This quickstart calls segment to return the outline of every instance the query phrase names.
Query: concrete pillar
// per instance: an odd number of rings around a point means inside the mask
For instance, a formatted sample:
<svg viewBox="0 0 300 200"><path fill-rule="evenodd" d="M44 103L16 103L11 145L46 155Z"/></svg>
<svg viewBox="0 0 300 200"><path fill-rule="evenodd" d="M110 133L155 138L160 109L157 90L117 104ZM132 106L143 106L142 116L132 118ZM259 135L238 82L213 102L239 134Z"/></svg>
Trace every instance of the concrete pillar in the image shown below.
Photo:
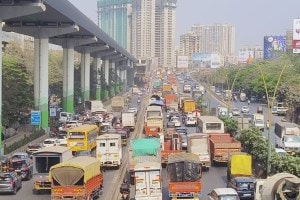
<svg viewBox="0 0 300 200"><path fill-rule="evenodd" d="M66 44L66 45L63 49L63 77L64 75L63 82L63 107L65 111L72 113L74 113L74 45L72 40L67 39Z"/></svg>
<svg viewBox="0 0 300 200"><path fill-rule="evenodd" d="M35 38L34 41L34 58L35 62L34 75L34 100L35 110L39 110L41 113L41 127L45 130L48 126L48 50L49 46L48 42L49 40L46 36L45 38L39 37L41 38Z"/></svg>
<svg viewBox="0 0 300 200"><path fill-rule="evenodd" d="M104 60L104 65L105 79L107 86L109 83L109 60L107 59Z"/></svg>
<svg viewBox="0 0 300 200"><path fill-rule="evenodd" d="M100 58L95 58L94 65L94 66L96 70L97 76L96 74L97 79L96 94L96 100L101 100L101 74L100 76L101 68L101 64L102 62Z"/></svg>
<svg viewBox="0 0 300 200"><path fill-rule="evenodd" d="M90 52L86 51L85 52L81 54L81 90L83 102L87 100L90 100Z"/></svg>

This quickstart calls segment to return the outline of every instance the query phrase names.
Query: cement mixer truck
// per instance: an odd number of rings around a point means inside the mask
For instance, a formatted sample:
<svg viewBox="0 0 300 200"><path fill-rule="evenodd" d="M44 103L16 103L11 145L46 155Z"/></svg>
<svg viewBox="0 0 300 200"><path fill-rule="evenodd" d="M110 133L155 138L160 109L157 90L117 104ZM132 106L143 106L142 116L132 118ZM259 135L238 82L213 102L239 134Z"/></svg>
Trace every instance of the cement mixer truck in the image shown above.
<svg viewBox="0 0 300 200"><path fill-rule="evenodd" d="M265 179L258 179L256 180L255 189L255 200L275 200L273 199L280 200L299 200L300 198L300 178L291 174L287 173L279 173Z"/></svg>

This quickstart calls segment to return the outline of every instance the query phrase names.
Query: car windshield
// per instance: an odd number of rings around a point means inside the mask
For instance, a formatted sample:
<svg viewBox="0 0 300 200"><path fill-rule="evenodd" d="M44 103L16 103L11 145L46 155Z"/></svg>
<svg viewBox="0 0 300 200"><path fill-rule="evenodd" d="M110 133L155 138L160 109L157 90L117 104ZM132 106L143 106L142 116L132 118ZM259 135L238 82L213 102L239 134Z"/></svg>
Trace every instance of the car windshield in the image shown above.
<svg viewBox="0 0 300 200"><path fill-rule="evenodd" d="M12 164L12 168L18 169L19 168L25 167L26 165L26 161L24 160L20 160L16 161L13 161Z"/></svg>
<svg viewBox="0 0 300 200"><path fill-rule="evenodd" d="M254 189L254 183L248 182L240 182L238 183L237 184L238 190L243 190Z"/></svg>
<svg viewBox="0 0 300 200"><path fill-rule="evenodd" d="M300 137L298 136L288 136L286 137L285 138L285 142L291 142L300 143Z"/></svg>
<svg viewBox="0 0 300 200"><path fill-rule="evenodd" d="M238 197L235 195L222 195L224 196L220 196L218 200L238 200Z"/></svg>
<svg viewBox="0 0 300 200"><path fill-rule="evenodd" d="M54 141L50 140L46 140L45 139L44 144L54 144Z"/></svg>

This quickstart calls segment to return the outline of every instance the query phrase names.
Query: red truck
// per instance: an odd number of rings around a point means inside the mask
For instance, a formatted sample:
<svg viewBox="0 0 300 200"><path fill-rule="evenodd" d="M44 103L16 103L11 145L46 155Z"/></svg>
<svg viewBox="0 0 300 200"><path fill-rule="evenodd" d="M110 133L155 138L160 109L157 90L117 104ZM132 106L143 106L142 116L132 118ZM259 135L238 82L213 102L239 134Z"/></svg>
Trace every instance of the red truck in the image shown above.
<svg viewBox="0 0 300 200"><path fill-rule="evenodd" d="M233 152L240 152L241 150L241 143L232 137L228 134L224 133L224 134L217 133L219 134L209 134L210 149L211 155L212 164L219 163L227 163L228 161L228 155Z"/></svg>
<svg viewBox="0 0 300 200"><path fill-rule="evenodd" d="M70 160L55 165L50 168L49 178L51 181L51 200L72 199L94 199L100 196L101 191L103 187L103 175L100 169L100 160L92 157L86 156L80 156L69 159Z"/></svg>
<svg viewBox="0 0 300 200"><path fill-rule="evenodd" d="M167 173L168 175L168 185L169 195L170 199L188 198L189 199L200 199L202 189L201 178L201 166L199 156L191 153L187 153L183 152L185 153L173 154L168 157Z"/></svg>
<svg viewBox="0 0 300 200"><path fill-rule="evenodd" d="M170 155L180 153L182 152L182 142L181 135L178 133L173 133L169 136L165 136L164 139L164 143L163 148L161 152L161 163L164 168L167 165L168 161L169 154Z"/></svg>

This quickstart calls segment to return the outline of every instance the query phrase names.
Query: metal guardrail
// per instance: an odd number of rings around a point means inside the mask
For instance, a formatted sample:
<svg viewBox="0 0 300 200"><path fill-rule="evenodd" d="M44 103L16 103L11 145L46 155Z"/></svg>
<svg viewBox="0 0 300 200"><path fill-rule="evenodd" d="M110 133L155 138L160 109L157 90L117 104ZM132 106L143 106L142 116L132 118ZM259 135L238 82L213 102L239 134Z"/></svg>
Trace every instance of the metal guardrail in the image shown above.
<svg viewBox="0 0 300 200"><path fill-rule="evenodd" d="M117 200L121 199L121 195L118 189L120 188L122 182L126 175L128 164L128 153L125 153L124 158L123 156L123 161L126 161L122 163L121 167L117 176L119 181L114 185L116 186L109 187L113 190L111 194L112 194L110 199L113 200ZM141 105L140 103L140 109L138 113L137 120L140 123L135 123L138 125L135 129L130 138L130 140L140 138L143 131L144 120L144 116L146 108L146 104L147 102L145 99L149 99L148 98L144 98Z"/></svg>

